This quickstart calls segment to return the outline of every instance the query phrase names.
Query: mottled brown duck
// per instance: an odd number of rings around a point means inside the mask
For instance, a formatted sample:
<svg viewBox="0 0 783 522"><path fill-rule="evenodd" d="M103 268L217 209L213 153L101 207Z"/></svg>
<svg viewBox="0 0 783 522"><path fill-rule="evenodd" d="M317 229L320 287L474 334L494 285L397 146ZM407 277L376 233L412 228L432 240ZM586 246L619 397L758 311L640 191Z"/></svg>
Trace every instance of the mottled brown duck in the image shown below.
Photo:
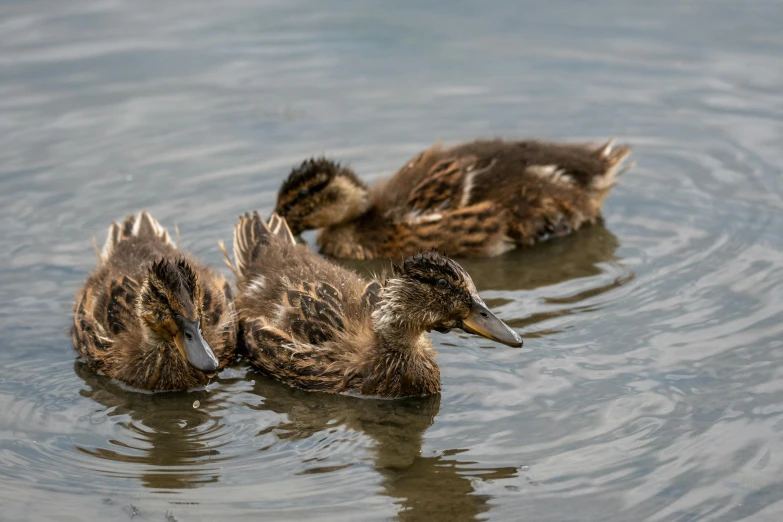
<svg viewBox="0 0 783 522"><path fill-rule="evenodd" d="M409 256L426 249L435 249L451 256L495 256L516 247L566 235L600 219L602 204L623 169L621 165L632 151L627 145L614 146L614 139L603 145L494 140L471 142L448 148L436 145L412 159L392 177L368 187L348 168L325 158L309 159L293 170L279 190L275 212L285 219L295 236L309 229L318 229L317 244L324 254L340 258L368 259L382 257Z"/></svg>
<svg viewBox="0 0 783 522"><path fill-rule="evenodd" d="M237 276L237 304L246 355L251 364L261 372L292 386L308 390L390 397L429 395L440 391L440 373L427 332L434 330L445 332L455 328L515 347L523 345L521 338L490 311L479 296L470 277L459 264L432 251L414 255L393 269L393 275L380 281L368 281L297 244L284 220L273 214L268 224L255 212L241 217L234 230L233 269Z"/></svg>
<svg viewBox="0 0 783 522"><path fill-rule="evenodd" d="M157 391L187 389L208 383L211 376L221 369L234 357L237 337L237 320L230 287L225 278L178 249L172 242L166 230L148 213L142 212L135 216L130 216L122 223L112 223L106 242L99 256L98 266L78 293L71 336L76 350L92 369L106 374L136 388Z"/></svg>

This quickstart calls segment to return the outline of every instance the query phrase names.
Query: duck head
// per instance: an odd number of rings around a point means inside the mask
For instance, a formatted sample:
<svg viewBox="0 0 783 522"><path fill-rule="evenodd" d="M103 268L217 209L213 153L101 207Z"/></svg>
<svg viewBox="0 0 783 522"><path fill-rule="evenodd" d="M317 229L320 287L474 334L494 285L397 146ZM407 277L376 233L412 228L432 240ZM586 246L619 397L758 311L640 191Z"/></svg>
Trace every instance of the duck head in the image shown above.
<svg viewBox="0 0 783 522"><path fill-rule="evenodd" d="M146 326L158 337L173 344L178 352L193 368L210 375L218 370L219 363L211 348L202 335L202 292L198 275L185 259L181 258L174 261L162 259L151 266L143 284L138 303L139 313Z"/></svg>
<svg viewBox="0 0 783 522"><path fill-rule="evenodd" d="M358 178L352 170L326 158L310 158L294 169L279 190L275 210L277 214L285 219L294 235L299 236L303 231L336 225L357 218L368 210L370 205L368 189Z"/></svg>
<svg viewBox="0 0 783 522"><path fill-rule="evenodd" d="M434 330L445 333L455 328L513 347L519 347L524 344L519 335L491 312L478 294L474 284L467 272L456 262L435 252L429 251L406 259L400 267L394 266L394 277L387 280L383 292L383 298L374 314L376 321L387 321L393 323L399 328L406 328L413 331L422 330Z"/></svg>

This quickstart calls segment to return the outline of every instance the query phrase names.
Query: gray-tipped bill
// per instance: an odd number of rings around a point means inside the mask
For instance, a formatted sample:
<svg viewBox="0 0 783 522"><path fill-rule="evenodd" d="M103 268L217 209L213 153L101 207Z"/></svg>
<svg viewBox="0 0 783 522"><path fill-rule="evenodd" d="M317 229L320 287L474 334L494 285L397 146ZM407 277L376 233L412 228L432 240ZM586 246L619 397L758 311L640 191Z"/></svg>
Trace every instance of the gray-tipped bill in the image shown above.
<svg viewBox="0 0 783 522"><path fill-rule="evenodd" d="M176 345L183 357L195 368L205 373L215 373L219 367L219 363L211 348L203 337L199 323L199 320L191 321L182 318L180 321L180 332L175 338Z"/></svg>
<svg viewBox="0 0 783 522"><path fill-rule="evenodd" d="M463 319L458 327L468 333L472 333L503 344L513 347L521 347L523 342L519 335L491 312L481 300L474 300L471 311L467 318Z"/></svg>

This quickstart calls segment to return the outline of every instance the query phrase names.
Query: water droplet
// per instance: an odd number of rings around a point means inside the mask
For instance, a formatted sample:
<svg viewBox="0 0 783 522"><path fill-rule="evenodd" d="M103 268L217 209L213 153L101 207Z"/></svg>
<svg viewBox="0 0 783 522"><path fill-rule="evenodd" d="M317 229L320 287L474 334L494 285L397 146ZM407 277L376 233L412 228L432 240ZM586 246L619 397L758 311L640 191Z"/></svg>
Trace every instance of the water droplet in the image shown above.
<svg viewBox="0 0 783 522"><path fill-rule="evenodd" d="M196 400L195 402L194 400L193 407L194 409L199 408L200 404L200 401Z"/></svg>

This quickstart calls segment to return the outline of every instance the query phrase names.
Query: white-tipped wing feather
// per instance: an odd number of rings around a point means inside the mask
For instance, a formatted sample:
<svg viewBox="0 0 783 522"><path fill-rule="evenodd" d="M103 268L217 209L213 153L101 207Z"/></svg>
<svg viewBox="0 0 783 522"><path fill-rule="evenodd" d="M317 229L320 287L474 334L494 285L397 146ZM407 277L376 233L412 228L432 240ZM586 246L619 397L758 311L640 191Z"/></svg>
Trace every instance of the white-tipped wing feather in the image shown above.
<svg viewBox="0 0 783 522"><path fill-rule="evenodd" d="M271 216L268 225L255 211L251 214L246 214L240 217L238 222L234 229L234 240L233 245L234 263L238 274L244 274L251 263L256 260L259 255L259 246L268 245L277 240L296 245L296 241L285 220L275 213Z"/></svg>
<svg viewBox="0 0 783 522"><path fill-rule="evenodd" d="M147 211L142 211L137 215L130 215L121 223L113 222L109 228L106 241L100 254L101 261L104 262L109 259L114 250L119 243L132 237L154 237L176 248L176 245L172 242L166 229L154 218Z"/></svg>

